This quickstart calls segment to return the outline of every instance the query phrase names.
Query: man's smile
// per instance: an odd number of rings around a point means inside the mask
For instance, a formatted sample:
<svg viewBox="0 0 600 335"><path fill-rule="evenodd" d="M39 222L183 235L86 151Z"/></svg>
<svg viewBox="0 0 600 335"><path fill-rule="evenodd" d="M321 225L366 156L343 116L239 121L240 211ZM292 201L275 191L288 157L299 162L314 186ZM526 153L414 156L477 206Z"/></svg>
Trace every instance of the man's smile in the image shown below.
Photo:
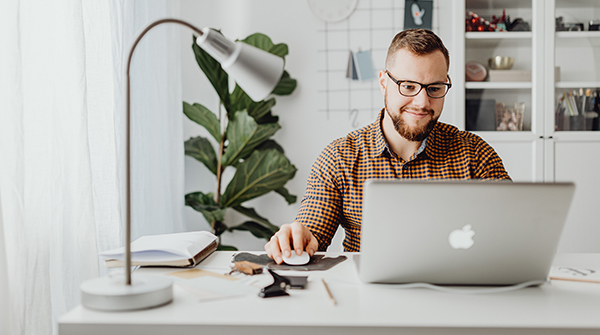
<svg viewBox="0 0 600 335"><path fill-rule="evenodd" d="M418 120L423 119L430 115L434 114L432 110L408 109L401 109L401 113L405 113L410 117Z"/></svg>

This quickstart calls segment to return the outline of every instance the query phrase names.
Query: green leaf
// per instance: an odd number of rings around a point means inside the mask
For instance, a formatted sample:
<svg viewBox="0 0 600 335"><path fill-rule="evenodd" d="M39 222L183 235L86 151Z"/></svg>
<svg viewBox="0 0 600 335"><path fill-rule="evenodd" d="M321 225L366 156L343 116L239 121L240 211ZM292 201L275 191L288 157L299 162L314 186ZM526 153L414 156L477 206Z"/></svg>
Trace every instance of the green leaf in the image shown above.
<svg viewBox="0 0 600 335"><path fill-rule="evenodd" d="M225 245L219 244L216 250L219 251L238 251L237 247Z"/></svg>
<svg viewBox="0 0 600 335"><path fill-rule="evenodd" d="M258 124L274 123L278 122L278 117L271 114L271 109L276 103L275 98L255 102L249 98L249 97L237 84L232 96L232 110L239 111L247 110L249 115L253 117ZM233 114L228 116L230 120L234 118Z"/></svg>
<svg viewBox="0 0 600 335"><path fill-rule="evenodd" d="M284 71L284 72L279 82L273 91L272 94L279 95L290 95L295 89L297 85L297 81L294 79L292 79L287 71Z"/></svg>
<svg viewBox="0 0 600 335"><path fill-rule="evenodd" d="M213 233L217 236L219 236L223 234L229 228L221 221L215 221L212 225Z"/></svg>
<svg viewBox="0 0 600 335"><path fill-rule="evenodd" d="M221 223L224 219L226 208L223 208L217 205L213 197L212 193L205 194L201 192L194 192L185 195L185 201L186 205L191 207L195 210L200 212L215 231L216 231L215 223ZM219 234L214 233L218 236ZM226 229L227 227L223 228Z"/></svg>
<svg viewBox="0 0 600 335"><path fill-rule="evenodd" d="M260 125L266 124L277 123L279 119L279 117L272 114L270 110L269 112L258 120L255 121Z"/></svg>
<svg viewBox="0 0 600 335"><path fill-rule="evenodd" d="M271 99L258 102L253 102L249 104L248 109L248 114L254 118L257 122L264 116L270 112L272 108L276 103L275 99L271 97Z"/></svg>
<svg viewBox="0 0 600 335"><path fill-rule="evenodd" d="M282 127L276 123L260 125L245 111L236 112L235 116L228 125L227 130L227 138L229 143L223 154L221 163L223 167L237 163L239 159L248 155L260 144L271 136Z"/></svg>
<svg viewBox="0 0 600 335"><path fill-rule="evenodd" d="M271 39L267 36L261 33L255 33L242 40L242 42L243 42L261 49L265 51L269 51L274 45Z"/></svg>
<svg viewBox="0 0 600 335"><path fill-rule="evenodd" d="M283 154L284 153L284 149L275 141L271 139L270 139L263 142L258 146L257 145L256 150L262 150L275 149L281 153Z"/></svg>
<svg viewBox="0 0 600 335"><path fill-rule="evenodd" d="M268 228L256 222L252 221L247 221L239 225L229 228L229 231L239 230L242 231L248 231L256 237L266 239L264 240L269 240L273 234L274 234L278 231L278 227L275 227L275 229Z"/></svg>
<svg viewBox="0 0 600 335"><path fill-rule="evenodd" d="M212 206L216 208L218 207L214 199L214 194L212 193L208 193L206 194L202 192L193 192L185 195L186 205L191 206L199 205L206 206Z"/></svg>
<svg viewBox="0 0 600 335"><path fill-rule="evenodd" d="M269 52L270 53L278 56L284 58L289 52L287 44L284 43L274 44L271 39L267 36L261 33L256 33L249 36L242 41L248 44Z"/></svg>
<svg viewBox="0 0 600 335"><path fill-rule="evenodd" d="M266 227L272 229L278 229L278 227L272 224L265 218L261 216L252 208L247 208L240 205L238 206L233 207L233 209L240 213L253 219L261 224Z"/></svg>
<svg viewBox="0 0 600 335"><path fill-rule="evenodd" d="M230 102L228 80L228 75L222 68L220 64L205 51L197 45L196 40L197 36L193 36L193 43L192 48L197 62L200 67L216 91L227 111L231 110ZM214 30L217 31L220 35L220 31Z"/></svg>
<svg viewBox="0 0 600 335"><path fill-rule="evenodd" d="M254 151L247 160L240 163L237 167L236 173L227 187L220 200L221 207L234 207L239 205L246 201L257 197L282 187L289 180L295 175L296 169L283 154L274 149L264 151Z"/></svg>
<svg viewBox="0 0 600 335"><path fill-rule="evenodd" d="M269 52L280 57L285 58L286 54L287 56L289 52L287 44L281 43L279 44L274 45L267 51Z"/></svg>
<svg viewBox="0 0 600 335"><path fill-rule="evenodd" d="M220 123L216 115L204 106L195 102L192 106L184 101L183 106L184 114L191 120L197 123L205 128L213 137L219 144L221 140Z"/></svg>
<svg viewBox="0 0 600 335"><path fill-rule="evenodd" d="M231 94L231 111L227 113L230 120L233 119L235 112L245 110L247 110L250 105L255 102L236 84L234 90Z"/></svg>
<svg viewBox="0 0 600 335"><path fill-rule="evenodd" d="M199 137L191 138L184 143L185 155L191 156L204 164L213 174L217 174L218 163L217 159L216 154L210 142L206 138L198 136Z"/></svg>
<svg viewBox="0 0 600 335"><path fill-rule="evenodd" d="M290 194L288 190L284 187L283 187L276 189L275 192L283 196L286 201L288 204L292 204L296 202L297 200L297 196L293 195Z"/></svg>

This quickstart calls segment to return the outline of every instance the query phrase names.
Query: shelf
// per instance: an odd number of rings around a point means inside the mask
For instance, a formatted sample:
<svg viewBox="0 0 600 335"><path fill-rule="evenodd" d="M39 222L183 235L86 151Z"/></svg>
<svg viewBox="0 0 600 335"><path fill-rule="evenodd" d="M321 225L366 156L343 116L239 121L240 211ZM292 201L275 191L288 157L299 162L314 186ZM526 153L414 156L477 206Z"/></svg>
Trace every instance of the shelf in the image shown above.
<svg viewBox="0 0 600 335"><path fill-rule="evenodd" d="M555 85L556 88L600 88L600 82L596 81L592 81L592 82L587 81L583 82L584 81L580 82L557 82Z"/></svg>
<svg viewBox="0 0 600 335"><path fill-rule="evenodd" d="M519 8L526 7L531 8L531 1L515 0L467 0L466 5L469 10L476 9L497 9L502 10L502 8Z"/></svg>
<svg viewBox="0 0 600 335"><path fill-rule="evenodd" d="M470 131L485 139L483 140L494 142L530 142L536 140L539 136L530 131Z"/></svg>
<svg viewBox="0 0 600 335"><path fill-rule="evenodd" d="M600 31L558 31L560 32L556 32L556 37L559 38L571 39L574 38L600 38Z"/></svg>
<svg viewBox="0 0 600 335"><path fill-rule="evenodd" d="M579 142L600 141L600 131L557 131L559 132L554 132L553 136L553 140L557 141L572 142Z"/></svg>
<svg viewBox="0 0 600 335"><path fill-rule="evenodd" d="M530 82L465 82L465 89L532 89L532 83Z"/></svg>
<svg viewBox="0 0 600 335"><path fill-rule="evenodd" d="M575 1L571 0L557 0L555 6L556 6L556 10L560 10L564 8L568 9L577 8L593 8L597 6L598 6L598 0L579 0Z"/></svg>
<svg viewBox="0 0 600 335"><path fill-rule="evenodd" d="M532 37L532 32L465 32L465 41L466 45L471 47L494 48L501 44L505 44L524 47L525 46L531 47Z"/></svg>
<svg viewBox="0 0 600 335"><path fill-rule="evenodd" d="M466 32L464 37L468 40L475 40L496 39L532 39L532 34L531 30L526 32Z"/></svg>

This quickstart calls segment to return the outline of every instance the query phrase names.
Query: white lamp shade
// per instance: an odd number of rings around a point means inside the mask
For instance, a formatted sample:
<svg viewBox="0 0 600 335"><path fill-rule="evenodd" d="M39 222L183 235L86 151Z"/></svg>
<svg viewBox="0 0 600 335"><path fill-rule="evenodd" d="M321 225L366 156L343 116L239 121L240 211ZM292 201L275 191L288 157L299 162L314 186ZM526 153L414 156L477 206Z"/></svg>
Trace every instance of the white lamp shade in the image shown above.
<svg viewBox="0 0 600 335"><path fill-rule="evenodd" d="M222 67L248 95L253 101L260 101L267 97L275 88L282 76L284 67L284 62L282 58L248 44L241 42L232 42L219 33L208 28L203 28L203 34L196 41L197 44L220 63Z"/></svg>

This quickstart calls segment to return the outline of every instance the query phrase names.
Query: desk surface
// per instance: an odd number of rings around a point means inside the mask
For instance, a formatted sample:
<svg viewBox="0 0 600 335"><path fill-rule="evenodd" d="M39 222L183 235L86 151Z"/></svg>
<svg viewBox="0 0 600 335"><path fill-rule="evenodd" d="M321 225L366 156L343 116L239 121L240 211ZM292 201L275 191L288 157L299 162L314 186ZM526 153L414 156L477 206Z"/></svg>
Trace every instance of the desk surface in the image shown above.
<svg viewBox="0 0 600 335"><path fill-rule="evenodd" d="M483 331L487 334L526 333L565 333L600 334L600 284L559 281L552 281L542 286L501 293L467 295L441 292L423 288L403 289L382 285L370 285L359 282L351 253L348 260L327 271L302 272L310 277L307 290L289 290L290 296L264 299L254 294L242 297L206 302L199 302L176 285L174 289L174 301L166 306L140 311L118 312L100 312L78 306L59 319L59 335L84 334L170 334L215 334L260 334L281 332L287 334L389 334L397 334L399 330L416 334L475 334ZM563 266L600 268L600 254L558 254L553 264ZM197 267L221 273L228 273L232 252L216 252ZM337 306L331 303L321 282L324 277L337 301ZM177 269L143 269L144 274L173 272ZM291 275L300 272L280 272ZM329 257L339 253L327 253Z"/></svg>

